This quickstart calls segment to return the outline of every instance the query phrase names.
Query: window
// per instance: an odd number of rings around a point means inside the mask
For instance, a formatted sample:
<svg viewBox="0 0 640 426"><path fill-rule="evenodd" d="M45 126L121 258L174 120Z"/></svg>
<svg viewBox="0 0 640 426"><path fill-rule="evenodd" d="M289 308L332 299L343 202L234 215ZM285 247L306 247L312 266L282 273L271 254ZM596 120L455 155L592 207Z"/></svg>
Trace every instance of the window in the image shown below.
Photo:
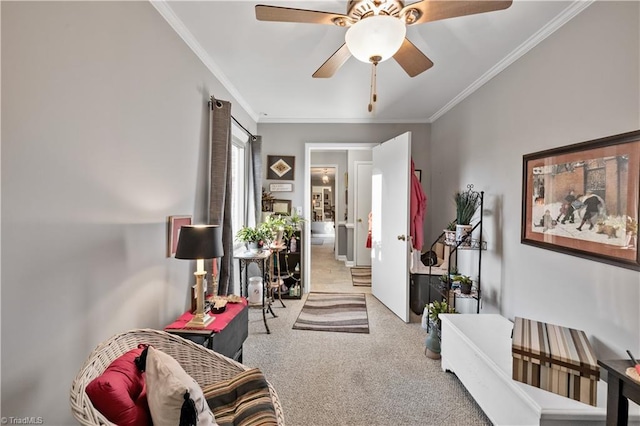
<svg viewBox="0 0 640 426"><path fill-rule="evenodd" d="M231 209L232 223L232 231L234 238L239 229L244 225L245 210L246 164L246 154L245 143L234 136L232 146L231 172L232 180L232 205ZM234 246L240 246L240 243L234 243Z"/></svg>

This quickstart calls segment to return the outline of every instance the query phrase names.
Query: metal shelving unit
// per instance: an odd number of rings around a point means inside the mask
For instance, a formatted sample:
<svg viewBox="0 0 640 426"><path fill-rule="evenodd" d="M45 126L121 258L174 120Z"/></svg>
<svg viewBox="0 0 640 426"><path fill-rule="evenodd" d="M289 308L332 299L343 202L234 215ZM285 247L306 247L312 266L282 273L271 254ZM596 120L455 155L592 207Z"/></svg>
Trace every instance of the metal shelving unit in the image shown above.
<svg viewBox="0 0 640 426"><path fill-rule="evenodd" d="M431 278L429 281L429 300L432 300L431 291L435 291L448 301L446 302L455 307L456 298L472 298L476 300L476 313L479 313L481 297L481 275L482 251L487 249L487 243L483 239L483 205L484 191L479 191L480 205L480 220L474 225L466 238L459 241L452 245L445 242L445 232L443 231L433 243L429 249L433 251L436 244L441 242L444 246L444 250L449 250L449 254L448 275L451 276L451 272L453 255L455 255L457 269L457 253L472 250L478 251L478 278L475 284L475 290L472 288L471 294L462 294L459 289L451 289L451 285L445 285L439 279L435 282ZM477 229L478 238L475 239L471 237ZM429 274L431 277L431 266L429 266Z"/></svg>

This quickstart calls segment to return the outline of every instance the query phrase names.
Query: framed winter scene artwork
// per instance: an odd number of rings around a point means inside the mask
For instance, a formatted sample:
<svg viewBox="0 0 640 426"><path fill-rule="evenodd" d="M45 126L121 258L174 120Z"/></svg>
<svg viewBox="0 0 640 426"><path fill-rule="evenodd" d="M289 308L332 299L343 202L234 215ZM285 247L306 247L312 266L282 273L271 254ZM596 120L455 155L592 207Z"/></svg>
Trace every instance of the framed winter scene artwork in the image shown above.
<svg viewBox="0 0 640 426"><path fill-rule="evenodd" d="M530 154L523 156L522 220L521 243L640 271L640 259L638 249L638 218L640 199L640 130Z"/></svg>

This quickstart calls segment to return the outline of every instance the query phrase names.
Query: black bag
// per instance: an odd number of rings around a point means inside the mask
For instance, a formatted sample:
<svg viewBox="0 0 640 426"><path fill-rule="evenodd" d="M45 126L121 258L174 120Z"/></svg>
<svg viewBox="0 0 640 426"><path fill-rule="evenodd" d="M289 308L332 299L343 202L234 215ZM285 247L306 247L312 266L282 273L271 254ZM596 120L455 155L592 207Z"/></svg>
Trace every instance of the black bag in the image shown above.
<svg viewBox="0 0 640 426"><path fill-rule="evenodd" d="M427 252L426 252L421 255L421 259L422 263L426 266L434 266L437 264L438 260L436 253L433 251L429 251Z"/></svg>

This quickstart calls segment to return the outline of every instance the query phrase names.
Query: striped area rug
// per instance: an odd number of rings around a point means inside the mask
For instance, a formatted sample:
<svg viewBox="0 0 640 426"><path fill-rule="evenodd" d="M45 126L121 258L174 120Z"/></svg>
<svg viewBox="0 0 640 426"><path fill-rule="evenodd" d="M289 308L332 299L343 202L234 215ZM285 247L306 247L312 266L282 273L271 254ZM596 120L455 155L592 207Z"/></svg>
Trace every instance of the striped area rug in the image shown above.
<svg viewBox="0 0 640 426"><path fill-rule="evenodd" d="M351 268L352 282L354 286L366 286L371 287L371 267L355 267Z"/></svg>
<svg viewBox="0 0 640 426"><path fill-rule="evenodd" d="M325 331L359 333L369 333L368 319L365 295L361 294L335 293L316 293L312 292L308 296L302 309L292 329L306 330Z"/></svg>

